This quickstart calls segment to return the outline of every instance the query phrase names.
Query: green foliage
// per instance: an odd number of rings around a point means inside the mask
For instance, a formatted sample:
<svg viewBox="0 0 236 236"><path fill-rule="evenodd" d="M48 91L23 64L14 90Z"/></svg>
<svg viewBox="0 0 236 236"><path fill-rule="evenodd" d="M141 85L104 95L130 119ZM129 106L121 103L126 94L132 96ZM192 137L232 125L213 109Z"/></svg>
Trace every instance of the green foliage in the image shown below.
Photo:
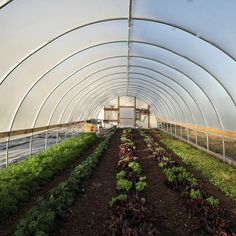
<svg viewBox="0 0 236 236"><path fill-rule="evenodd" d="M215 158L206 153L207 152L200 151L190 145L179 140L174 139L169 135L163 132L160 132L163 138L161 141L164 144L169 148L177 155L187 164L191 165L198 171L207 179L216 186L220 188L222 192L224 192L226 196L228 196L236 202L236 168L231 166L228 164L221 162Z"/></svg>
<svg viewBox="0 0 236 236"><path fill-rule="evenodd" d="M121 139L121 143L126 143L130 146L134 146L134 142L129 138L125 135L122 135Z"/></svg>
<svg viewBox="0 0 236 236"><path fill-rule="evenodd" d="M201 191L198 189L191 189L190 193L190 197L195 200L197 199L201 199L202 197Z"/></svg>
<svg viewBox="0 0 236 236"><path fill-rule="evenodd" d="M75 199L77 195L80 191L80 185L81 181L89 176L96 165L99 159L102 155L104 151L108 146L111 138L113 134L110 134L97 148L89 157L76 167L67 181L61 183L53 189L51 190L49 198L45 200L41 200L37 206L31 209L25 217L20 222L17 226L15 234L17 236L40 235L48 235L55 227L55 222L58 217L63 217L67 209L72 203Z"/></svg>
<svg viewBox="0 0 236 236"><path fill-rule="evenodd" d="M207 198L206 199L207 203L210 205L214 207L217 207L219 204L219 200L211 196Z"/></svg>
<svg viewBox="0 0 236 236"><path fill-rule="evenodd" d="M117 189L120 190L127 191L132 190L130 189L134 186L133 185L132 181L130 181L126 179L118 179L117 182Z"/></svg>
<svg viewBox="0 0 236 236"><path fill-rule="evenodd" d="M128 166L128 167L132 169L135 173L140 174L142 170L141 169L140 165L136 162L133 161L129 163Z"/></svg>
<svg viewBox="0 0 236 236"><path fill-rule="evenodd" d="M115 203L119 202L123 202L127 200L127 195L125 194L121 194L115 197L112 197L112 199L109 203L109 207L112 208L113 207Z"/></svg>
<svg viewBox="0 0 236 236"><path fill-rule="evenodd" d="M96 134L82 134L82 135L71 138L53 146L47 149L46 150L28 158L28 159L15 164L10 165L9 167L0 171L0 219L4 219L16 211L18 206L19 202L27 201L32 194L42 185L49 181L52 176L62 170L65 166L73 160L89 146L93 143L96 138Z"/></svg>
<svg viewBox="0 0 236 236"><path fill-rule="evenodd" d="M135 185L136 190L139 192L143 191L147 185L146 179L146 175L145 177L140 177L139 180Z"/></svg>
<svg viewBox="0 0 236 236"><path fill-rule="evenodd" d="M177 167L173 166L175 167L167 168L163 169L163 172L166 176L169 182L183 182L181 181L185 180L189 182L191 186L193 186L197 185L197 180L183 167Z"/></svg>
<svg viewBox="0 0 236 236"><path fill-rule="evenodd" d="M122 179L125 177L125 171L124 170L120 171L118 174L117 172L116 178L117 180Z"/></svg>

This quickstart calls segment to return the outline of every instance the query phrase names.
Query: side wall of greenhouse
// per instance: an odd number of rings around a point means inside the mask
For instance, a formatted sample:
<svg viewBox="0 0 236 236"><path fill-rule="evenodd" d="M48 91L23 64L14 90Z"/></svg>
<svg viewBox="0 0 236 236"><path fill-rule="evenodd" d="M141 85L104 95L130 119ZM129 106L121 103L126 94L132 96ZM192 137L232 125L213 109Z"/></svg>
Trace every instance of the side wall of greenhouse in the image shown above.
<svg viewBox="0 0 236 236"><path fill-rule="evenodd" d="M234 166L236 166L236 133L232 132L223 132L222 130L212 129L208 129L204 127L189 125L180 123L158 122L158 128L168 133L177 138L189 143L197 148L207 152L213 156L217 158Z"/></svg>

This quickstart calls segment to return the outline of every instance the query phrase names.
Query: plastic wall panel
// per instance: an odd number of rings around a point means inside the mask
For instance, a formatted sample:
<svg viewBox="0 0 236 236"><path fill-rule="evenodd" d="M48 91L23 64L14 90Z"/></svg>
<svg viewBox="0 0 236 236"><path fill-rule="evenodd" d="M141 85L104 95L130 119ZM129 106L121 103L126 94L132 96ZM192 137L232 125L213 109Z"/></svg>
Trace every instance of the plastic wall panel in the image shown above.
<svg viewBox="0 0 236 236"><path fill-rule="evenodd" d="M76 27L96 21L114 18L127 18L128 10L127 12L128 2L125 0L118 1L102 0L91 0L87 1L77 0L71 0L70 2L62 0L49 0L51 1L43 0L39 1L35 0L29 1L23 0L21 1L14 1L7 6L1 9L0 19L1 39L0 51L5 57L4 63L2 61L0 76L1 77L15 64L24 56L29 53L40 45L50 40L56 36L64 32ZM100 7L98 11L98 7L92 7L96 5ZM5 45L9 45L9 47L5 47Z"/></svg>
<svg viewBox="0 0 236 236"><path fill-rule="evenodd" d="M39 119L36 126L42 126L43 123L48 121L48 114L47 110L51 110L51 104L56 104L63 94L71 88L74 84L86 79L85 81L94 81L91 79L96 77L96 75L90 78L88 76L104 68L106 68L121 64L125 65L126 62L127 64L127 60L124 56L120 58L107 60L100 61L102 62L95 63L79 71L67 80L59 87L55 91L50 97L41 111ZM91 63L108 57L113 56L113 57L122 55L127 52L127 45L123 44L122 45L118 44L117 47L102 46L100 49L92 50L89 54L88 52L80 57L76 64L76 61L72 70L73 71L68 72L67 76ZM57 77L61 81L67 77Z"/></svg>
<svg viewBox="0 0 236 236"><path fill-rule="evenodd" d="M229 106L230 106L230 99L227 100L228 95L216 81L208 74L197 66L182 58L169 52L165 51L161 49L158 49L152 46L137 45L133 44L132 47L132 51L135 52L135 56L146 56L152 58L157 58L157 54L160 60L164 63L166 63L174 68L178 68L182 71L190 76L191 78L196 79L199 84L207 90L207 94L211 97L214 97L217 101L219 113L219 106L222 109L229 109L224 106L223 107L223 103L222 99L226 99ZM207 122L208 120L208 125L211 127L221 128L219 121L218 121L214 112L210 112L210 107L206 108L206 112L205 114ZM233 117L235 117L235 109L233 109L232 112L227 114L227 121L224 123L231 127L230 129L234 129L235 124L233 124ZM225 115L225 110L220 113L220 115ZM191 91L191 88L188 89ZM230 119L232 122L231 124ZM231 106L232 109L232 103Z"/></svg>
<svg viewBox="0 0 236 236"><path fill-rule="evenodd" d="M156 20L183 28L200 36L218 45L226 50L226 51L231 53L236 59L236 50L234 40L236 34L236 30L233 26L236 21L235 8L236 4L234 0L230 0L226 1L222 0L199 0L195 1L191 0L188 1L184 0L175 1L171 0L147 0L145 1L140 0L134 1L133 8L133 17L146 18Z"/></svg>
<svg viewBox="0 0 236 236"><path fill-rule="evenodd" d="M164 75L168 77L174 81L182 86L189 93L191 97L185 100L188 104L192 100L195 104L190 106L192 108L197 106L198 108L193 110L194 116L197 123L204 126L205 124L203 115L201 113L205 114L205 112L209 112L209 109L211 109L210 112L215 113L210 100L209 101L208 95L201 87L190 78L178 71L174 69L160 63L146 59L137 58L133 57L132 59L131 57L131 64L134 64L138 66L148 67L149 68L159 72ZM191 88L191 93L189 92L189 88ZM166 81L168 81L168 78L166 78Z"/></svg>
<svg viewBox="0 0 236 236"><path fill-rule="evenodd" d="M235 119L236 115L235 105L236 97L236 65L235 28L236 16L234 12L236 5L235 0L208 0L188 1L182 0L175 2L171 0L132 0L130 51L128 51L128 31L129 1L123 0L90 0L86 1L78 0L65 1L61 0L41 1L34 0L30 1L13 1L0 10L0 35L1 41L0 48L1 54L0 83L0 114L5 114L0 116L0 132L4 131L44 126L50 124L73 121L96 115L100 106L112 98L121 95L130 95L142 98L154 109L158 119L184 122L222 129L236 131ZM117 77L108 74L118 72Z"/></svg>

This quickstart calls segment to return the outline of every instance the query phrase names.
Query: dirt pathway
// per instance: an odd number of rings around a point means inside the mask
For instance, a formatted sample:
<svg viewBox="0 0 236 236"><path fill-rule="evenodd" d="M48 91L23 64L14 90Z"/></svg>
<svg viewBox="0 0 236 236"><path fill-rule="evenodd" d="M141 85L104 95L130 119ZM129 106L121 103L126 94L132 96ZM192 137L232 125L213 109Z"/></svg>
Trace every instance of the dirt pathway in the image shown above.
<svg viewBox="0 0 236 236"><path fill-rule="evenodd" d="M186 211L181 199L178 194L168 188L165 184L165 177L158 166L157 161L154 159L143 140L138 131L135 134L135 140L137 148L137 154L136 154L139 158L139 162L147 178L147 182L146 197L147 201L152 204L158 217L160 218L158 228L162 235L192 235L197 235L201 236L206 235L199 230L196 230L197 220L196 218L192 218Z"/></svg>
<svg viewBox="0 0 236 236"><path fill-rule="evenodd" d="M225 211L225 217L231 221L233 230L236 231L236 204L228 197L218 188L211 183L192 167L188 165L181 160L181 158L176 155L169 149L165 145L161 145L164 147L172 153L172 158L178 163L182 166L186 168L195 178L199 180L199 183L201 183L201 187L204 191L206 193L215 197L219 200L222 207ZM155 141L159 142L159 137L156 133L152 131L152 133L150 130L149 134L155 139Z"/></svg>
<svg viewBox="0 0 236 236"><path fill-rule="evenodd" d="M79 195L78 199L70 209L64 221L59 223L58 231L53 233L53 235L57 236L61 235L66 236L79 236L77 235L86 236L101 235L103 228L103 224L109 213L108 203L116 193L115 185L117 169L118 154L120 141L120 137L121 131L118 131L112 139L111 143L107 150L101 159L100 162L89 179L84 182L84 192Z"/></svg>

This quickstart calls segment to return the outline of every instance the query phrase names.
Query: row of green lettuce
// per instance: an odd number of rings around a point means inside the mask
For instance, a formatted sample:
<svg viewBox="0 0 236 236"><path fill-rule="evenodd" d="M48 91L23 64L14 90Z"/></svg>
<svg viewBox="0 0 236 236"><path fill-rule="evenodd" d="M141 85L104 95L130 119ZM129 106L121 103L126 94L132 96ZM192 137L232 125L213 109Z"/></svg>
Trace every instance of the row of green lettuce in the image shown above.
<svg viewBox="0 0 236 236"><path fill-rule="evenodd" d="M15 234L17 236L28 236L33 235L42 236L49 235L56 227L57 220L62 219L65 217L68 207L71 206L82 189L81 184L84 179L91 175L92 171L98 163L104 152L108 147L111 139L115 131L112 131L102 143L97 147L95 151L75 168L69 178L65 181L60 184L50 191L48 198L40 200L37 206L33 207L21 221L17 226Z"/></svg>
<svg viewBox="0 0 236 236"><path fill-rule="evenodd" d="M19 203L28 201L33 194L42 186L49 182L55 174L59 173L63 168L74 160L93 143L96 139L96 134L81 134L81 135L73 137L51 147L39 153L32 156L27 159L16 164L13 164L6 168L0 171L0 221L5 219L15 213L19 207Z"/></svg>
<svg viewBox="0 0 236 236"><path fill-rule="evenodd" d="M174 139L172 136L162 131L157 131L162 137L161 142L165 145L183 160L187 164L192 166L198 171L207 179L216 186L223 192L232 199L236 202L236 168L220 161L205 152L201 151L182 141Z"/></svg>

